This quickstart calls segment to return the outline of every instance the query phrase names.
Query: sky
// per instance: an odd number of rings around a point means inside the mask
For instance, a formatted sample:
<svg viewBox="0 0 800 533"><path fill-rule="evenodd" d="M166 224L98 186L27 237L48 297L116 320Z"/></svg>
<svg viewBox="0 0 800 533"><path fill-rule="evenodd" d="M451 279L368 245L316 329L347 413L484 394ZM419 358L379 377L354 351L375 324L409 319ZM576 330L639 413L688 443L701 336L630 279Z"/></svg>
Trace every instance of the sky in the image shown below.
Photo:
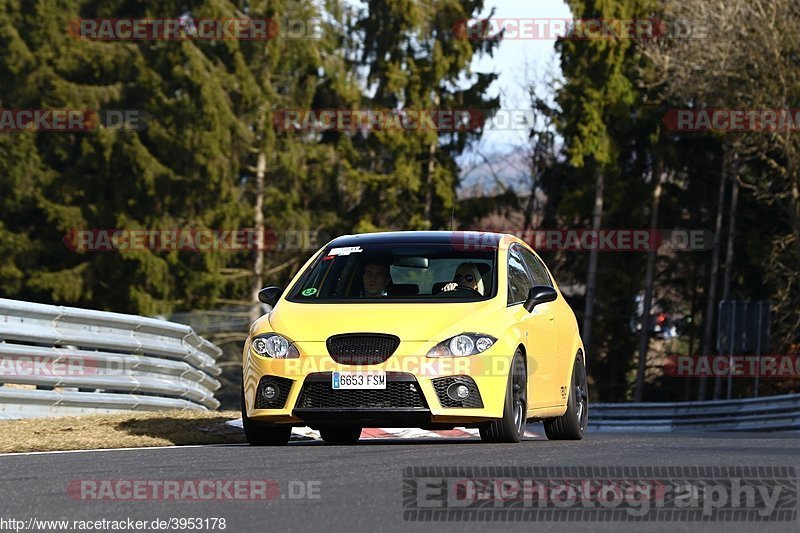
<svg viewBox="0 0 800 533"><path fill-rule="evenodd" d="M530 110L529 86L535 85L538 96L550 101L553 95L546 84L547 79L560 78L560 69L557 55L554 48L555 39L503 39L495 50L493 57L474 58L472 68L474 72L493 72L500 75L489 91L489 96L500 96L500 107L504 110ZM528 145L528 130L494 128L488 127L479 142L469 147L458 159L461 170L461 194L487 194L498 180L514 188L526 183L529 170L524 148ZM486 9L482 16L488 16L491 8L495 8L494 18L503 19L515 18L526 19L567 19L572 17L564 0L487 0Z"/></svg>
<svg viewBox="0 0 800 533"><path fill-rule="evenodd" d="M560 77L558 58L554 49L555 39L503 39L495 49L492 57L475 57L471 68L475 72L493 72L500 75L488 92L490 97L500 95L501 109L512 110L530 109L529 87L533 84L537 86L537 95L546 99L552 96L543 81ZM461 170L462 187L490 186L496 176L507 184L524 181L528 172L527 163L520 148L528 144L528 129L486 129L480 142L470 147L457 159ZM571 14L564 0L485 0L484 12L475 17L486 18L494 7L493 19L570 19ZM355 5L363 4L363 0L346 0ZM484 163L484 158L491 159L490 163Z"/></svg>
<svg viewBox="0 0 800 533"><path fill-rule="evenodd" d="M476 58L473 64L473 70L477 72L495 72L500 75L492 88L492 97L500 93L502 109L530 109L527 88L533 83L537 84L540 96L547 95L547 89L541 82L550 74L560 75L557 56L554 50L555 40L503 39L492 57ZM563 0L486 0L486 16L492 7L496 9L494 18L520 18L527 19L558 18L562 19L571 17L569 9ZM527 131L487 131L484 135L483 148L492 151L509 149L526 141Z"/></svg>

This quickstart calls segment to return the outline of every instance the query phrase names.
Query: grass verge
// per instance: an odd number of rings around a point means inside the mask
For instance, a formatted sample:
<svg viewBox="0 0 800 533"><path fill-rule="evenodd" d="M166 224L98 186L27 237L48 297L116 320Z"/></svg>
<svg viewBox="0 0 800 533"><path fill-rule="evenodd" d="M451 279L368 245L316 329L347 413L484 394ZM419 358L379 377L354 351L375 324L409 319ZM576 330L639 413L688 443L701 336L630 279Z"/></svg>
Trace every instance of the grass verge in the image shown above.
<svg viewBox="0 0 800 533"><path fill-rule="evenodd" d="M239 411L167 411L67 417L12 420L0 420L0 453L91 449L203 444L239 443L246 442L243 433L229 430L224 424L241 416Z"/></svg>

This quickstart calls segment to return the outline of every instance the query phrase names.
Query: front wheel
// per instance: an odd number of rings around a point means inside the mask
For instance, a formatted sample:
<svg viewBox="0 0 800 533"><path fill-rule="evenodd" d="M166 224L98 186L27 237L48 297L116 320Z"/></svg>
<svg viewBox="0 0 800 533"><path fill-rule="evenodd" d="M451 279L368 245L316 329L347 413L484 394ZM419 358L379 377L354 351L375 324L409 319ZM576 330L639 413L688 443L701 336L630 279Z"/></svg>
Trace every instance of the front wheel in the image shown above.
<svg viewBox="0 0 800 533"><path fill-rule="evenodd" d="M494 443L516 443L521 441L526 430L527 414L527 376L524 359L519 349L514 356L506 390L506 396L502 418L480 427L480 435L483 442Z"/></svg>
<svg viewBox="0 0 800 533"><path fill-rule="evenodd" d="M545 435L551 440L578 440L582 439L588 423L588 384L586 371L580 351L576 356L570 386L566 412L562 416L544 420Z"/></svg>
<svg viewBox="0 0 800 533"><path fill-rule="evenodd" d="M250 419L247 415L244 394L244 390L242 390L241 399L241 407L243 427L246 438L248 442L251 446L278 446L285 445L289 442L292 430L291 426L272 425L263 423Z"/></svg>

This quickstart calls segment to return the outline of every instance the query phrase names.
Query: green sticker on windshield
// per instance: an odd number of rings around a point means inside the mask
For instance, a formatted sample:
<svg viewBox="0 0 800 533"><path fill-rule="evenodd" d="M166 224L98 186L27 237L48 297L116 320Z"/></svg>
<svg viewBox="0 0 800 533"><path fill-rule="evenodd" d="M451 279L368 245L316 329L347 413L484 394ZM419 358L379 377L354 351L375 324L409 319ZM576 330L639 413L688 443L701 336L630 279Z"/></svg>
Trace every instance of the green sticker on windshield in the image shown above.
<svg viewBox="0 0 800 533"><path fill-rule="evenodd" d="M317 289L315 288L308 288L304 290L300 293L304 296L310 296L314 295L317 291Z"/></svg>

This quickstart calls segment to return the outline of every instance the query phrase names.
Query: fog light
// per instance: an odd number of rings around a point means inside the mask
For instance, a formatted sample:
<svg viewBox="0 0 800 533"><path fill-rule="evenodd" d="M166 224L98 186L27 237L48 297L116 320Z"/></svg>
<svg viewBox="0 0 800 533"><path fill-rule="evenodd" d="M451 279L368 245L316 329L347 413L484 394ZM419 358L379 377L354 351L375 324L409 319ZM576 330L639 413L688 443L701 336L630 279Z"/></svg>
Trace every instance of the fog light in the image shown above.
<svg viewBox="0 0 800 533"><path fill-rule="evenodd" d="M458 401L462 401L468 398L470 391L468 387L462 383L453 383L448 387L447 392L448 396L453 400Z"/></svg>
<svg viewBox="0 0 800 533"><path fill-rule="evenodd" d="M265 386L262 392L263 397L268 401L271 401L277 397L278 391L276 387L270 384Z"/></svg>

